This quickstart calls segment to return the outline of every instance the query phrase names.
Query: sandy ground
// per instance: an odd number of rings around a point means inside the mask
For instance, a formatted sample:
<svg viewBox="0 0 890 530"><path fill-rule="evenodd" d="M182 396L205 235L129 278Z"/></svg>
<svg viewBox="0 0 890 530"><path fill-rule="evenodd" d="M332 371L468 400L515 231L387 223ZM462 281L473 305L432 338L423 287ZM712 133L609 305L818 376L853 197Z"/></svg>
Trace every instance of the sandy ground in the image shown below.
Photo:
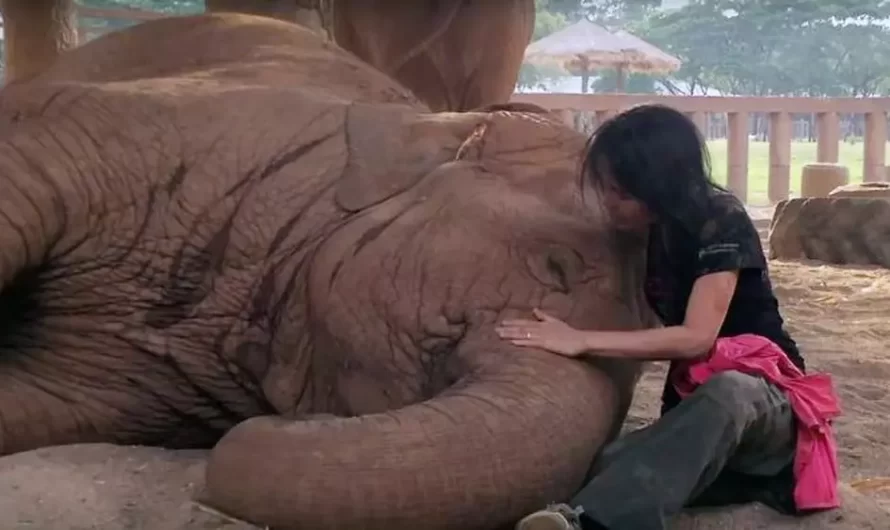
<svg viewBox="0 0 890 530"><path fill-rule="evenodd" d="M844 509L800 519L783 518L762 507L749 506L683 515L671 523L671 530L818 530L888 530L890 522L890 472L890 355L886 354L890 339L890 270L847 268L774 262L770 266L789 327L800 343L812 370L833 373L845 413L837 423L839 454L842 468ZM0 530L246 530L254 528L200 509L192 500L201 491L203 452L171 452L158 449L92 445L44 449L0 459ZM644 374L627 426L638 427L656 417L664 367L655 365Z"/></svg>

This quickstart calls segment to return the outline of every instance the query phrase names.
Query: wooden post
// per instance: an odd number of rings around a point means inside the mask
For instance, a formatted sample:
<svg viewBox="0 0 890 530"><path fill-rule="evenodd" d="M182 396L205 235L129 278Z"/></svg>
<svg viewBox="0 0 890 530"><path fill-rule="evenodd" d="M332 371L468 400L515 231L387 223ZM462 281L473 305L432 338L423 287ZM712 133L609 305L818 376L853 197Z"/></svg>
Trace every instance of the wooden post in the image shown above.
<svg viewBox="0 0 890 530"><path fill-rule="evenodd" d="M703 139L707 140L707 113L700 111L694 111L687 114L691 120L695 123Z"/></svg>
<svg viewBox="0 0 890 530"><path fill-rule="evenodd" d="M817 162L824 163L838 163L839 159L839 135L840 131L838 114L834 112L823 112L816 115L817 127Z"/></svg>
<svg viewBox="0 0 890 530"><path fill-rule="evenodd" d="M873 112L865 114L863 181L868 182L884 181L887 177L886 162L886 145L888 136L887 129L887 115L883 112Z"/></svg>
<svg viewBox="0 0 890 530"><path fill-rule="evenodd" d="M774 204L784 199L788 198L790 189L790 166L792 133L791 126L791 116L786 112L772 112L770 116L769 141L769 157L770 161L768 191L769 201Z"/></svg>
<svg viewBox="0 0 890 530"><path fill-rule="evenodd" d="M727 114L727 146L728 150L727 163L727 187L743 202L747 202L748 196L748 168L749 146L749 118L747 112L732 112Z"/></svg>
<svg viewBox="0 0 890 530"><path fill-rule="evenodd" d="M0 0L0 9L4 18L5 59L5 81L8 82L33 76L48 68L62 52L77 46L78 38L76 12L73 0Z"/></svg>
<svg viewBox="0 0 890 530"><path fill-rule="evenodd" d="M617 114L618 110L601 110L595 112L597 124L595 125L598 127L606 121L612 117Z"/></svg>

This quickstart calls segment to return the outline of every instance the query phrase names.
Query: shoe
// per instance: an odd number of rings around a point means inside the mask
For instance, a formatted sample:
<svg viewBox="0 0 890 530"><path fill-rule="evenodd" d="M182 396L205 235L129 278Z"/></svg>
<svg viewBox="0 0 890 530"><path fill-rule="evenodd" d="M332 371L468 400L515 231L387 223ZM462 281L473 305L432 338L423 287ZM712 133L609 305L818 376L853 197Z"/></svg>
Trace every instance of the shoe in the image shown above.
<svg viewBox="0 0 890 530"><path fill-rule="evenodd" d="M516 525L515 530L582 530L579 517L580 511L572 508L564 504L549 505L546 509L535 512L521 519Z"/></svg>

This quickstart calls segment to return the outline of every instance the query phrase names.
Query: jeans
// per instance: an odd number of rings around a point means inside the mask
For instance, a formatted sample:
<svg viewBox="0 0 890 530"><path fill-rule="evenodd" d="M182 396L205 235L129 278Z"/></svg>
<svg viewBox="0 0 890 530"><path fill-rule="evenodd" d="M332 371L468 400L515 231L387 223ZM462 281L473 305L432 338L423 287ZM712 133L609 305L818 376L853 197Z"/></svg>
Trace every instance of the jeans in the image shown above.
<svg viewBox="0 0 890 530"><path fill-rule="evenodd" d="M793 510L793 484L792 467L796 443L795 418L786 396L777 388L760 377L730 371L715 374L653 424L628 434L607 445L594 463L591 472L592 480L568 503L582 509L581 521L584 528L606 528L610 530L664 530L669 517L690 505L723 505L759 500L780 509ZM779 482L778 495L767 486Z"/></svg>

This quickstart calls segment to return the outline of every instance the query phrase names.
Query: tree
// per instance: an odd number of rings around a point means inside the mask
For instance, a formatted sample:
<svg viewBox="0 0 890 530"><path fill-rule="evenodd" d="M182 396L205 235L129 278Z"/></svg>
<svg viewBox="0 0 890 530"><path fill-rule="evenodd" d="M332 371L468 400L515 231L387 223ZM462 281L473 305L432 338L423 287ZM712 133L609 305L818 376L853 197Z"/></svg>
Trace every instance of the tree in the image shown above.
<svg viewBox="0 0 890 530"><path fill-rule="evenodd" d="M658 7L662 4L662 0L548 0L548 11L564 15L570 22L574 22L583 17L587 17L599 23L607 26L622 25L628 21L639 18L652 9Z"/></svg>
<svg viewBox="0 0 890 530"><path fill-rule="evenodd" d="M890 1L854 0L815 3L810 0L691 0L687 5L674 11L650 14L641 33L651 41L678 56L685 64L674 77L688 86L687 93L710 88L734 94L868 95L880 90L886 72L890 72L890 32L877 22L890 16Z"/></svg>
<svg viewBox="0 0 890 530"><path fill-rule="evenodd" d="M790 60L797 56L797 65L806 64L805 68L796 68L800 81L797 94L814 96L840 96L865 97L880 94L883 85L890 79L890 34L883 25L867 22L841 24L824 22L807 28L798 46L787 55Z"/></svg>

